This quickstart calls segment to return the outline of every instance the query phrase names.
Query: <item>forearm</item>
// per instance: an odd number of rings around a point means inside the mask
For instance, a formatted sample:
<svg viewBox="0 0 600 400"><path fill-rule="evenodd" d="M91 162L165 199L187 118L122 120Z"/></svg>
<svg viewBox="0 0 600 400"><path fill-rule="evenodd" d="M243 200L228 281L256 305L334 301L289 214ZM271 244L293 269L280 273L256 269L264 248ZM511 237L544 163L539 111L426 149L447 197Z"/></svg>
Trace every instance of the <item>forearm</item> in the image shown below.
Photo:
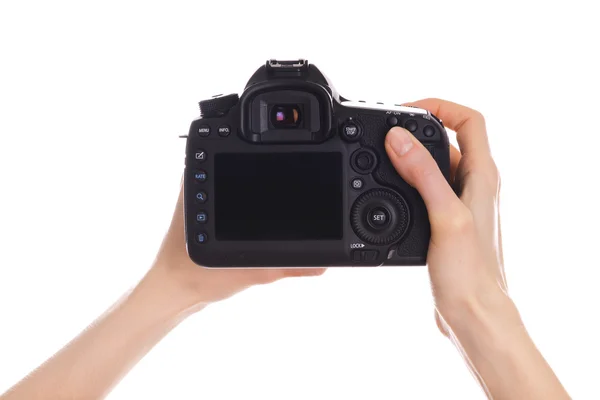
<svg viewBox="0 0 600 400"><path fill-rule="evenodd" d="M472 371L490 398L495 400L520 398L549 400L570 398L550 367L536 347L526 330L516 308L510 299L503 294L499 294L496 299L485 303L470 301L460 306L460 310L449 313L449 335L466 360Z"/></svg>
<svg viewBox="0 0 600 400"><path fill-rule="evenodd" d="M94 399L103 398L142 357L171 330L189 314L185 302L162 275L160 270L152 269L133 291L127 295L69 344L31 374L16 385L0 399L4 400L23 399Z"/></svg>

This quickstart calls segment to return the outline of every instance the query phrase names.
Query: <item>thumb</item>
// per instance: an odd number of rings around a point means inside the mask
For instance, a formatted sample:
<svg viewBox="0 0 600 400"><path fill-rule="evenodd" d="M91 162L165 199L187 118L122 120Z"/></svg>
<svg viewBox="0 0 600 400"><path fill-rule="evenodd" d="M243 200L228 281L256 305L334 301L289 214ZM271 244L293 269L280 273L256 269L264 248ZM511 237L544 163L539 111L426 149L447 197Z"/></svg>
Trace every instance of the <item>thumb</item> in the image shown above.
<svg viewBox="0 0 600 400"><path fill-rule="evenodd" d="M431 225L435 231L450 223L451 225L456 217L469 212L451 188L430 153L410 132L400 127L393 127L386 136L385 143L386 151L393 165L402 178L419 192L423 199L428 211Z"/></svg>

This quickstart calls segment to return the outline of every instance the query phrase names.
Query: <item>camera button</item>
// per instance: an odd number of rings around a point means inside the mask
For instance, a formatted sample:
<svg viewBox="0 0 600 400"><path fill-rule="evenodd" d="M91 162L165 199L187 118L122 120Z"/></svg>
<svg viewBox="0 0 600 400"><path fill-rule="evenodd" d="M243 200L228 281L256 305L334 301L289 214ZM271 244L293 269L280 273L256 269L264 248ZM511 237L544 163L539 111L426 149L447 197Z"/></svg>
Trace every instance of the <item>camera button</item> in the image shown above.
<svg viewBox="0 0 600 400"><path fill-rule="evenodd" d="M413 133L418 129L418 125L416 121L413 119L409 119L404 123L404 127L409 131L412 133Z"/></svg>
<svg viewBox="0 0 600 400"><path fill-rule="evenodd" d="M424 128L423 132L426 137L430 138L434 136L435 134L435 130L432 125L428 125Z"/></svg>
<svg viewBox="0 0 600 400"><path fill-rule="evenodd" d="M231 130L230 126L226 125L222 125L218 127L218 132L219 136L224 137L230 136Z"/></svg>
<svg viewBox="0 0 600 400"><path fill-rule="evenodd" d="M206 137L210 135L211 131L211 127L209 125L203 124L205 125L200 125L198 128L198 135L202 137Z"/></svg>
<svg viewBox="0 0 600 400"><path fill-rule="evenodd" d="M372 261L376 261L379 255L379 251L377 250L364 250L363 253L363 261L368 261L366 262Z"/></svg>
<svg viewBox="0 0 600 400"><path fill-rule="evenodd" d="M202 224L206 223L207 219L207 213L203 211L196 213L196 222Z"/></svg>
<svg viewBox="0 0 600 400"><path fill-rule="evenodd" d="M390 213L386 208L382 207L376 207L368 212L367 221L371 227L377 230L384 229L389 225L390 221Z"/></svg>
<svg viewBox="0 0 600 400"><path fill-rule="evenodd" d="M198 170L194 172L194 178L196 182L201 183L205 182L207 179L207 174L205 171L201 170Z"/></svg>
<svg viewBox="0 0 600 400"><path fill-rule="evenodd" d="M358 140L361 135L361 128L359 124L351 120L347 122L342 126L342 136L345 140L350 141L354 141Z"/></svg>
<svg viewBox="0 0 600 400"><path fill-rule="evenodd" d="M356 178L351 181L351 187L356 190L360 190L362 189L364 185L364 181L363 180L359 178Z"/></svg>
<svg viewBox="0 0 600 400"><path fill-rule="evenodd" d="M196 243L201 244L203 244L207 242L208 238L207 234L203 232L200 232L195 235L195 237Z"/></svg>
<svg viewBox="0 0 600 400"><path fill-rule="evenodd" d="M379 256L379 251L377 250L354 250L352 253L352 259L355 263L376 261Z"/></svg>
<svg viewBox="0 0 600 400"><path fill-rule="evenodd" d="M196 202L202 204L206 202L207 200L207 196L206 192L202 191L198 192L197 192L195 196Z"/></svg>
<svg viewBox="0 0 600 400"><path fill-rule="evenodd" d="M357 172L361 174L368 174L374 170L377 162L377 158L375 154L370 150L362 148L356 151L352 154L351 159L351 165L353 169Z"/></svg>
<svg viewBox="0 0 600 400"><path fill-rule="evenodd" d="M357 166L362 170L368 170L371 166L373 162L373 160L369 153L364 153L362 154L361 154L357 157L356 162Z"/></svg>
<svg viewBox="0 0 600 400"><path fill-rule="evenodd" d="M398 118L395 116L392 115L387 118L387 123L389 127L393 127L397 125L398 125Z"/></svg>
<svg viewBox="0 0 600 400"><path fill-rule="evenodd" d="M379 246L392 244L399 241L405 233L409 225L410 216L408 206L404 198L395 192L387 189L374 189L361 195L354 203L351 210L351 225L353 230L358 237L366 243Z"/></svg>
<svg viewBox="0 0 600 400"><path fill-rule="evenodd" d="M206 153L204 150L198 149L195 153L195 160L198 162L202 162L206 161L207 154Z"/></svg>

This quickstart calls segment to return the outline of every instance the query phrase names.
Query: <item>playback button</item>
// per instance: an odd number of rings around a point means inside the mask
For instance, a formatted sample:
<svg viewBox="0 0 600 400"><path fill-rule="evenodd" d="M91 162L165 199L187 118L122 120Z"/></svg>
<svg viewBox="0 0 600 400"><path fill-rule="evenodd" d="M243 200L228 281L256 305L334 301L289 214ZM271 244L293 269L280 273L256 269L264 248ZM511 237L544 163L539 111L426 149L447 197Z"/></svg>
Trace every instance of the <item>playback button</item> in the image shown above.
<svg viewBox="0 0 600 400"><path fill-rule="evenodd" d="M201 211L196 214L196 222L200 224L203 224L207 222L207 213L203 211Z"/></svg>

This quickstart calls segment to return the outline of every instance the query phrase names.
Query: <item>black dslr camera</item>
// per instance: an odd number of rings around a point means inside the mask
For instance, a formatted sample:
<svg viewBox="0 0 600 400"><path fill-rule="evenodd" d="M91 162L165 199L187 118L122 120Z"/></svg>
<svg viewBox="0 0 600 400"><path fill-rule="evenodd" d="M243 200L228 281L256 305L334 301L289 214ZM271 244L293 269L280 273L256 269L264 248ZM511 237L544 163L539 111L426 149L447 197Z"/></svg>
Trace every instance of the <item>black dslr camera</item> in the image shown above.
<svg viewBox="0 0 600 400"><path fill-rule="evenodd" d="M319 69L305 60L283 61L269 60L252 75L240 98L237 94L221 95L200 102L201 117L192 122L187 140L184 182L185 233L189 257L199 265L218 268L413 265L425 265L430 236L427 211L420 195L397 174L386 154L384 146L385 135L392 126L402 126L414 134L429 150L447 179L449 175L449 141L441 121L426 110L402 106L353 102L341 97Z"/></svg>

